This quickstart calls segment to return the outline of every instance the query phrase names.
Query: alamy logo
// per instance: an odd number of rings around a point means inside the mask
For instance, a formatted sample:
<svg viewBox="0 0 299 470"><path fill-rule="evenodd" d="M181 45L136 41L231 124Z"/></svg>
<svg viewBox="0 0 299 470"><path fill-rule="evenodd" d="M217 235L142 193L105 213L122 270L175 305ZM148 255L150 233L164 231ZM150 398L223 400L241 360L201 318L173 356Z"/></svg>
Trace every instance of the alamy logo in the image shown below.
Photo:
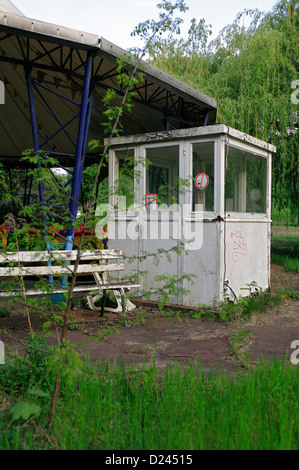
<svg viewBox="0 0 299 470"><path fill-rule="evenodd" d="M192 251L202 249L203 235L203 219L198 219L196 225L190 215L191 211L191 207L188 203L181 207L175 204L168 206L164 204L157 206L150 204L147 207L131 205L127 210L121 208L126 208L126 197L121 195L118 199L118 207L116 208L109 204L102 204L97 207L96 212L96 216L101 218L96 227L96 235L100 240L102 237L102 227L108 224L109 240L136 240L140 239L147 240L168 240L183 242L187 251ZM197 212L203 213L203 205L197 204L195 208Z"/></svg>
<svg viewBox="0 0 299 470"><path fill-rule="evenodd" d="M294 104L299 104L299 80L295 80L291 82L291 88L296 90L291 94L291 102Z"/></svg>
<svg viewBox="0 0 299 470"><path fill-rule="evenodd" d="M6 364L5 363L5 349L4 344L1 340L0 343L0 365Z"/></svg>
<svg viewBox="0 0 299 470"><path fill-rule="evenodd" d="M299 363L299 340L294 340L291 344L291 349L295 349L291 355L290 359L292 364L294 365L298 365Z"/></svg>
<svg viewBox="0 0 299 470"><path fill-rule="evenodd" d="M5 87L3 81L0 80L0 105L3 104L5 104Z"/></svg>

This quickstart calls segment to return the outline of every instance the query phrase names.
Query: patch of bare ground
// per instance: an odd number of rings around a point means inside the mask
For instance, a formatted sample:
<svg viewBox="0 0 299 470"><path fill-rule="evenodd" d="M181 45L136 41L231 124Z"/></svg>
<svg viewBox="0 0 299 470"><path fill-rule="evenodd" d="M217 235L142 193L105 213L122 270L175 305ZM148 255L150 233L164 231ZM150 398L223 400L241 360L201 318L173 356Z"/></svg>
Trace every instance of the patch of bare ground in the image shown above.
<svg viewBox="0 0 299 470"><path fill-rule="evenodd" d="M240 347L240 351L247 354L252 364L262 358L272 359L276 357L283 359L290 358L292 341L299 340L299 301L284 300L279 307L273 307L262 313L253 315L248 322L225 323L217 320L198 319L175 315L171 318L153 308L139 306L128 318L127 327L122 324L118 315L106 313L103 320L96 312L83 308L73 311L74 329L69 330L68 339L90 358L91 362L102 361L118 362L126 366L130 365L141 366L145 364L149 365L154 358L156 366L164 368L170 361L185 365L191 362L201 362L204 369L208 370L221 368L228 373L233 373L240 365L240 358L231 352L230 346L231 338L244 329L249 331ZM2 334L2 339L7 349L11 348L13 353L24 353L24 339L29 332L26 314L21 309L13 311L10 317L0 319L0 329L6 330L9 336ZM291 286L299 290L299 275L287 273L282 267L274 265L272 269L272 290L274 295L283 286ZM40 334L44 320L38 313L31 312L31 319L33 330ZM56 344L59 331L52 328L51 342Z"/></svg>

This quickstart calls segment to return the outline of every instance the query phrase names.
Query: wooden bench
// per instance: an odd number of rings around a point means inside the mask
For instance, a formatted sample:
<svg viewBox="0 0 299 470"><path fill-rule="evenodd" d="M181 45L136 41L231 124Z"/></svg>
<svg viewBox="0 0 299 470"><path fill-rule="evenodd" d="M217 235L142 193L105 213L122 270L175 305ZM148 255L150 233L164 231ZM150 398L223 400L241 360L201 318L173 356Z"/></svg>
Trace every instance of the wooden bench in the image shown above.
<svg viewBox="0 0 299 470"><path fill-rule="evenodd" d="M126 312L134 309L135 305L126 298L125 292L131 289L140 287L140 285L133 282L124 282L110 281L109 276L114 273L124 270L124 264L121 250L96 250L92 251L82 251L77 271L77 276L93 275L94 281L93 285L77 281L73 292L90 292L87 296L87 300L89 307L93 310L100 310L103 316L104 310L117 313L122 311L126 316ZM60 294L67 293L67 287L62 286L61 279L64 276L70 277L74 269L74 265L77 255L77 250L63 251L56 251L34 251L4 252L0 253L0 282L17 276L20 279L28 277L43 277L46 281L45 288L39 289L29 289L25 287L25 292L28 296L33 295ZM108 291L112 292L117 303L117 308L106 307L106 300ZM5 291L0 292L0 297L16 296L22 293L22 289L15 289L11 292ZM101 298L102 301L99 307L94 304Z"/></svg>

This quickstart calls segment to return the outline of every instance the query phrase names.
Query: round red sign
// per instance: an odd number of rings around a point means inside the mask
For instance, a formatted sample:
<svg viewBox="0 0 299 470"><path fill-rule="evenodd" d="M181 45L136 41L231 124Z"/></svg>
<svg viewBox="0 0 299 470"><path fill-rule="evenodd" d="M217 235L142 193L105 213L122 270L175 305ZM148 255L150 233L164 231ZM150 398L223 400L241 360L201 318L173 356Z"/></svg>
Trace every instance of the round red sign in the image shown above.
<svg viewBox="0 0 299 470"><path fill-rule="evenodd" d="M209 177L205 173L201 173L197 175L195 179L195 184L198 189L204 189L208 186L209 182Z"/></svg>

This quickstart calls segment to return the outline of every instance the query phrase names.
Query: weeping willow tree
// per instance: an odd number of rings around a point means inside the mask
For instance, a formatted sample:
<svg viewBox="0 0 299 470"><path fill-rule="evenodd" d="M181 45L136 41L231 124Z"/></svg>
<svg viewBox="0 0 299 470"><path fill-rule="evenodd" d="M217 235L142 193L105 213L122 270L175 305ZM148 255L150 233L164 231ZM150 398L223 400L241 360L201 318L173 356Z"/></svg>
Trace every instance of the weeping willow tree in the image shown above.
<svg viewBox="0 0 299 470"><path fill-rule="evenodd" d="M298 105L297 100L291 100L293 90L291 86L299 77L299 34L298 3L293 0L280 0L268 14L255 10L246 10L238 14L234 22L222 30L216 40L208 43L211 27L202 19L197 23L195 19L192 20L187 40L177 39L173 35L155 44L151 50L151 59L155 65L212 97L218 101L218 120L272 144L278 148L273 163L273 217L288 216L294 221L298 216Z"/></svg>

